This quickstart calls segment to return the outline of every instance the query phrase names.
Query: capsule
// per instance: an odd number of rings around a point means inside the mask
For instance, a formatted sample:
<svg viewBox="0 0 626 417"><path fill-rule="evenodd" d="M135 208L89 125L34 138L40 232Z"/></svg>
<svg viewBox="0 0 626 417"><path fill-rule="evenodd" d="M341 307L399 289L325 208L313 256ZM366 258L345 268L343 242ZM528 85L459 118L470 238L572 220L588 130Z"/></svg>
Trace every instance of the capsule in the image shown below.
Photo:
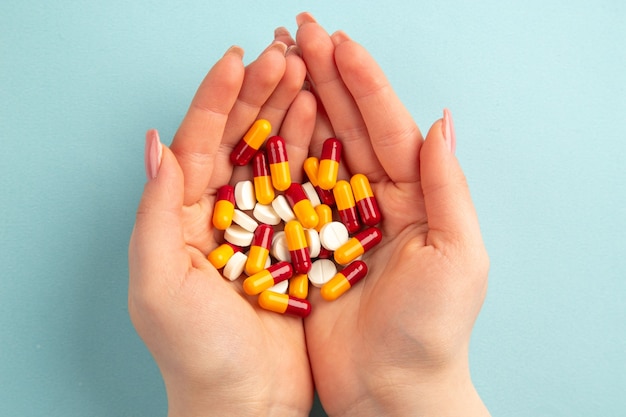
<svg viewBox="0 0 626 417"><path fill-rule="evenodd" d="M297 298L287 294L281 294L270 291L263 291L258 298L258 302L261 308L278 313L292 315L303 318L307 317L311 311L311 304L306 300Z"/></svg>
<svg viewBox="0 0 626 417"><path fill-rule="evenodd" d="M297 220L292 220L285 225L284 230L291 259L291 262L297 274L306 274L311 268L312 264L309 251L306 240L303 227Z"/></svg>
<svg viewBox="0 0 626 417"><path fill-rule="evenodd" d="M265 224L260 224L255 230L253 239L245 266L245 273L250 276L264 270L270 252L273 234L273 230L272 226Z"/></svg>
<svg viewBox="0 0 626 417"><path fill-rule="evenodd" d="M228 261L236 252L241 252L242 248L227 242L225 242L210 252L207 256L207 258L212 265L217 269L224 267Z"/></svg>
<svg viewBox="0 0 626 417"><path fill-rule="evenodd" d="M235 165L243 166L250 162L254 155L268 137L271 131L271 126L270 122L264 119L260 119L255 121L243 137L237 144L230 155L231 162Z"/></svg>
<svg viewBox="0 0 626 417"><path fill-rule="evenodd" d="M315 228L319 221L318 215L303 189L301 184L297 183L292 183L285 192L285 196L294 213L304 228Z"/></svg>
<svg viewBox="0 0 626 417"><path fill-rule="evenodd" d="M325 204L320 204L314 208L318 216L318 222L316 226L315 225L315 230L319 232L324 225L332 221L332 211L331 207Z"/></svg>
<svg viewBox="0 0 626 417"><path fill-rule="evenodd" d="M231 225L234 213L235 207L234 187L230 185L223 185L218 189L212 217L212 223L214 227L220 230L225 230Z"/></svg>
<svg viewBox="0 0 626 417"><path fill-rule="evenodd" d="M339 264L346 265L368 251L382 241L382 233L380 229L376 227L370 227L356 234L334 252L334 259Z"/></svg>
<svg viewBox="0 0 626 417"><path fill-rule="evenodd" d="M322 189L319 185L318 181L319 161L317 157L312 156L308 158L304 161L303 168L309 180L314 187L322 203L333 207L335 203L333 194L330 189L326 190Z"/></svg>
<svg viewBox="0 0 626 417"><path fill-rule="evenodd" d="M381 222L382 216L370 185L368 178L362 174L354 174L350 180L350 184L352 188L358 212L363 223L368 226L374 226Z"/></svg>
<svg viewBox="0 0 626 417"><path fill-rule="evenodd" d="M293 269L290 263L282 261L271 265L270 267L250 276L244 280L243 285L244 292L249 295L256 295L270 288L274 285L290 278L293 274Z"/></svg>
<svg viewBox="0 0 626 417"><path fill-rule="evenodd" d="M341 158L342 146L340 141L334 138L329 138L324 141L320 158L317 179L319 185L322 189L329 190L335 186L337 179L339 167L339 163Z"/></svg>
<svg viewBox="0 0 626 417"><path fill-rule="evenodd" d="M289 284L288 293L290 296L302 299L306 299L308 295L308 286L309 282L307 274L298 274L289 279Z"/></svg>
<svg viewBox="0 0 626 417"><path fill-rule="evenodd" d="M253 172L255 195L258 202L264 205L269 205L274 200L275 194L272 183L266 155L264 151L260 151L255 154L253 161Z"/></svg>
<svg viewBox="0 0 626 417"><path fill-rule="evenodd" d="M352 189L349 182L344 180L338 181L333 189L336 205L340 220L346 227L351 235L360 229L360 225L357 212L356 205Z"/></svg>
<svg viewBox="0 0 626 417"><path fill-rule="evenodd" d="M283 138L279 136L272 136L267 142L266 146L268 154L268 159L270 170L272 183L275 189L281 191L285 191L291 184L291 178L285 142Z"/></svg>
<svg viewBox="0 0 626 417"><path fill-rule="evenodd" d="M355 261L336 274L333 278L321 287L321 294L324 299L328 301L334 301L367 275L368 271L367 265L361 261Z"/></svg>

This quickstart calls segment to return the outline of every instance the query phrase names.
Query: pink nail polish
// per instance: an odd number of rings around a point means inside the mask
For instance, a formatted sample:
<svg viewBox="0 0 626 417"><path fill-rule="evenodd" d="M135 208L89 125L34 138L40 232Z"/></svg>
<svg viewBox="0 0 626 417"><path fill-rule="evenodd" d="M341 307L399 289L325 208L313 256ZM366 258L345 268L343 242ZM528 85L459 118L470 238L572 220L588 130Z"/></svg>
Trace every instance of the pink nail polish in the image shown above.
<svg viewBox="0 0 626 417"><path fill-rule="evenodd" d="M145 168L148 181L156 178L160 167L162 156L162 146L159 139L159 135L156 129L147 130L146 136L145 149Z"/></svg>
<svg viewBox="0 0 626 417"><path fill-rule="evenodd" d="M455 153L456 143L455 133L453 120L450 112L446 107L443 112L442 132L447 145L450 152L454 154Z"/></svg>

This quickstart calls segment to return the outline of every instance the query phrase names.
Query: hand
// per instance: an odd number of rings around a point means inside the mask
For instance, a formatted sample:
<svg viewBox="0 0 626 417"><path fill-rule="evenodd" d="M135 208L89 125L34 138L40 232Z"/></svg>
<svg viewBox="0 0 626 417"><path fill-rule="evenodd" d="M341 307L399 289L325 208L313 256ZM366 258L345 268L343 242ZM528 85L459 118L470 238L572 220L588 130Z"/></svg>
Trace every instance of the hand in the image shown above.
<svg viewBox="0 0 626 417"><path fill-rule="evenodd" d="M408 111L401 103L373 58L358 44L341 32L330 35L307 13L298 16L297 45L301 48L313 90L319 98L318 122L311 146L312 155L319 155L322 141L333 135L343 142L343 162L349 173L363 173L369 178L383 214L383 242L363 257L369 268L369 275L334 302L325 302L316 291L311 296L314 311L305 321L307 345L317 391L325 410L331 415L488 415L471 382L468 361L468 347L472 328L485 296L489 263L464 175L454 155L455 141L451 118L448 112L431 127L425 141ZM285 35L281 40L291 42Z"/></svg>
<svg viewBox="0 0 626 417"><path fill-rule="evenodd" d="M153 355L162 373L167 391L170 416L206 415L207 410L214 415L260 416L272 414L307 415L312 403L313 389L304 336L302 320L260 310L255 300L243 293L240 282L230 283L206 260L206 254L218 245L210 219L217 188L244 175L245 168L234 169L228 159L231 150L255 119L266 118L273 124L272 134L280 134L289 139L289 153L295 164L302 162L306 156L315 120L315 99L309 92L301 90L306 71L299 54L287 52L285 43L275 42L252 63L244 68L241 48L233 47L215 64L201 84L169 150L159 143L156 130L147 134L147 164L148 180L139 207L129 249L129 311L135 327Z"/></svg>

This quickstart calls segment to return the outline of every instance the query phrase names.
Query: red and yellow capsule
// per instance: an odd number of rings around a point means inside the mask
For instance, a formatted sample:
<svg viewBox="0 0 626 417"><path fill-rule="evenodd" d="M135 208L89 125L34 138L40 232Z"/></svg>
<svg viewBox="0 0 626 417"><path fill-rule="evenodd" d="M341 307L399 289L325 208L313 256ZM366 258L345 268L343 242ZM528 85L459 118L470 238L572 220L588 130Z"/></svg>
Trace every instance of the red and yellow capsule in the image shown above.
<svg viewBox="0 0 626 417"><path fill-rule="evenodd" d="M235 165L243 166L250 162L254 155L268 137L271 131L271 126L270 122L264 119L257 119L231 152L230 158L231 162Z"/></svg>
<svg viewBox="0 0 626 417"><path fill-rule="evenodd" d="M361 261L355 261L336 274L333 278L321 287L321 294L324 299L328 301L334 301L367 275L368 271L367 265Z"/></svg>
<svg viewBox="0 0 626 417"><path fill-rule="evenodd" d="M269 256L272 242L273 232L273 227L266 224L261 224L254 230L254 235L246 263L245 268L245 273L250 276L259 272L265 269L266 262Z"/></svg>
<svg viewBox="0 0 626 417"><path fill-rule="evenodd" d="M304 228L313 228L319 223L319 217L311 202L307 197L302 185L298 183L292 183L285 192L285 196L295 215Z"/></svg>
<svg viewBox="0 0 626 417"><path fill-rule="evenodd" d="M253 161L253 172L255 195L258 202L265 205L271 204L275 196L274 189L272 183L266 155L264 151L260 151L255 154Z"/></svg>
<svg viewBox="0 0 626 417"><path fill-rule="evenodd" d="M368 251L382 241L382 233L380 229L376 227L370 227L356 234L334 252L334 259L339 264L346 265Z"/></svg>
<svg viewBox="0 0 626 417"><path fill-rule="evenodd" d="M334 206L334 197L332 192L330 189L326 190L320 187L318 181L319 161L317 157L312 156L308 158L304 161L303 168L309 180L314 187L322 203L330 206Z"/></svg>
<svg viewBox="0 0 626 417"><path fill-rule="evenodd" d="M325 204L320 204L314 208L314 209L318 215L318 222L314 229L319 232L324 225L332 221L332 211L331 207Z"/></svg>
<svg viewBox="0 0 626 417"><path fill-rule="evenodd" d="M279 136L272 136L267 142L266 146L267 150L272 183L275 189L281 191L285 191L291 184L291 179L285 140Z"/></svg>
<svg viewBox="0 0 626 417"><path fill-rule="evenodd" d="M303 318L307 317L311 311L311 305L307 300L301 299L285 294L276 293L271 291L263 291L258 298L258 302L261 308L278 313L292 315Z"/></svg>
<svg viewBox="0 0 626 417"><path fill-rule="evenodd" d="M241 252L242 248L227 242L225 242L210 252L207 256L207 258L212 265L217 269L224 267L228 261L236 252Z"/></svg>
<svg viewBox="0 0 626 417"><path fill-rule="evenodd" d="M381 222L382 216L372 190L368 178L362 174L356 174L351 177L350 182L358 211L362 222L368 226L374 226Z"/></svg>
<svg viewBox="0 0 626 417"><path fill-rule="evenodd" d="M344 180L339 180L333 189L336 205L340 220L346 227L350 234L354 233L360 229L360 224L358 218L355 200L352 189L349 182Z"/></svg>
<svg viewBox="0 0 626 417"><path fill-rule="evenodd" d="M300 222L296 220L291 220L285 225L284 230L288 248L294 269L297 274L306 274L311 268L312 264L304 230Z"/></svg>
<svg viewBox="0 0 626 417"><path fill-rule="evenodd" d="M214 227L220 230L225 230L231 225L234 213L235 206L234 187L230 185L223 185L218 189L212 217L212 223Z"/></svg>
<svg viewBox="0 0 626 417"><path fill-rule="evenodd" d="M337 180L339 165L341 157L342 147L341 142L335 138L329 138L324 141L320 158L317 179L319 185L322 189L329 190L333 188Z"/></svg>
<svg viewBox="0 0 626 417"><path fill-rule="evenodd" d="M293 297L301 299L306 299L308 295L309 280L307 274L298 274L294 276L289 280L288 294Z"/></svg>
<svg viewBox="0 0 626 417"><path fill-rule="evenodd" d="M290 263L283 261L281 261L245 279L243 285L244 292L249 295L256 295L270 288L274 285L290 278L293 274L293 269Z"/></svg>

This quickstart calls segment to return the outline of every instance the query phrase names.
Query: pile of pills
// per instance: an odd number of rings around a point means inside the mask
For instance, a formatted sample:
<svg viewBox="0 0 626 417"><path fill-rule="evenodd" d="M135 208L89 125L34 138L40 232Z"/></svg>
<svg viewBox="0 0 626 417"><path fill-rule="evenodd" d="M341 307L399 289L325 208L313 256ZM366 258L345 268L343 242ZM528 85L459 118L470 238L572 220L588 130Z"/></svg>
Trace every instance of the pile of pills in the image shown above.
<svg viewBox="0 0 626 417"><path fill-rule="evenodd" d="M332 137L324 141L320 157L311 156L304 161L303 169L309 181L302 184L292 182L284 138L277 136L269 137L271 126L267 120L259 119L250 128L231 153L230 159L234 165L241 166L252 163L253 179L218 188L212 219L213 227L223 231L224 242L208 254L208 259L227 279L234 281L244 274L243 289L247 295L258 295L258 303L262 308L279 313L307 317L312 307L307 299L310 283L321 291L322 298L329 301L335 300L367 275L368 267L359 257L381 241L383 232L376 226L383 220L367 176L355 173L349 180L337 180L342 148L341 142Z"/></svg>

